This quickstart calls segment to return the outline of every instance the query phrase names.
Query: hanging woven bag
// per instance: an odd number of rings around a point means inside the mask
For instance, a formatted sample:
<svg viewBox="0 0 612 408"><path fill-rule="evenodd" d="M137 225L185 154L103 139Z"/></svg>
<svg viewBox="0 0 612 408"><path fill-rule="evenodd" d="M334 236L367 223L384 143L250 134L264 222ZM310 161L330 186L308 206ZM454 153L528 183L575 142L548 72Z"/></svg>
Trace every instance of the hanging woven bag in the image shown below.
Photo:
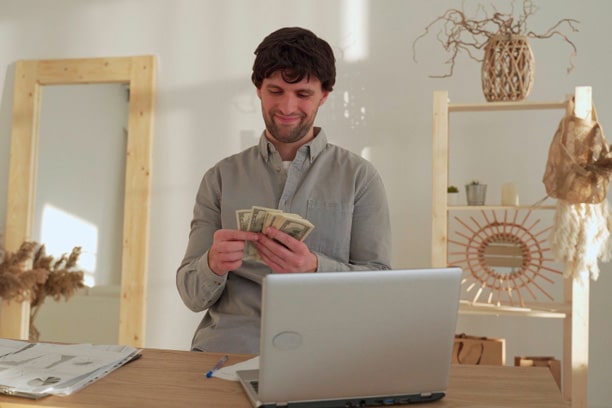
<svg viewBox="0 0 612 408"><path fill-rule="evenodd" d="M572 204L584 203L593 204L602 202L606 197L608 188L612 174L612 154L608 143L599 124L594 106L590 118L583 119L574 115L574 102L573 98L569 101L567 112L560 122L550 146L543 180L548 196L566 201Z"/></svg>

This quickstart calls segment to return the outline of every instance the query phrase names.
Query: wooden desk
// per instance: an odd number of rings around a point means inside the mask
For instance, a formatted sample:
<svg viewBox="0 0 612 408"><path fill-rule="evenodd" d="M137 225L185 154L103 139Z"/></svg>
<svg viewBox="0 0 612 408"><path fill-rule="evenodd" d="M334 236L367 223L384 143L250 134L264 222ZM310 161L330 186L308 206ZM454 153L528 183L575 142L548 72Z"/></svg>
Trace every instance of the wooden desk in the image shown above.
<svg viewBox="0 0 612 408"><path fill-rule="evenodd" d="M0 408L60 407L65 408L135 408L139 407L156 408L191 408L195 407L234 408L251 408L250 404L239 383L213 378L208 380L204 375L220 358L221 354L145 349L141 359L134 361L70 396L64 397L51 396L35 401L14 397L0 396ZM451 381L446 397L438 402L423 405L423 407L440 408L452 407L491 408L522 407L552 408L569 407L563 400L548 368L532 367L469 366L459 365L452 367ZM230 355L229 365L248 359L250 355Z"/></svg>

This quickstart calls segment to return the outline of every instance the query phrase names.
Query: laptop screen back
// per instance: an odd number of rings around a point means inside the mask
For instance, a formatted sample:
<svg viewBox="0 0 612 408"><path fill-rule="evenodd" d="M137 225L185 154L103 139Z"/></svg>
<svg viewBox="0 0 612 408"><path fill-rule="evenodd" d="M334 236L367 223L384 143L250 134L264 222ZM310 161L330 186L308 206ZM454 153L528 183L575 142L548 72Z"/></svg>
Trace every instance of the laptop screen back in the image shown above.
<svg viewBox="0 0 612 408"><path fill-rule="evenodd" d="M445 391L448 384L460 289L461 270L457 268L429 269L412 270L286 274L271 274L264 279L259 382L259 400L265 402L310 401L362 397L436 393Z"/></svg>

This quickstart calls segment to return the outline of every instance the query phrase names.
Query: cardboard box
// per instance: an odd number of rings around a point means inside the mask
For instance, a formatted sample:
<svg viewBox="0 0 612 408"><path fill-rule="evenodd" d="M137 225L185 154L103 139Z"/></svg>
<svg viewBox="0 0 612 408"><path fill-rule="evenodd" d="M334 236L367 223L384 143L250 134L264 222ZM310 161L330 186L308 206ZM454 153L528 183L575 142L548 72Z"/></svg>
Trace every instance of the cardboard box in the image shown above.
<svg viewBox="0 0 612 408"><path fill-rule="evenodd" d="M561 364L560 360L558 360L551 356L515 356L514 362L516 366L541 367L549 367L552 375L561 391Z"/></svg>
<svg viewBox="0 0 612 408"><path fill-rule="evenodd" d="M505 365L505 339L494 338L473 336L464 334L457 334L454 341L452 364L495 365Z"/></svg>

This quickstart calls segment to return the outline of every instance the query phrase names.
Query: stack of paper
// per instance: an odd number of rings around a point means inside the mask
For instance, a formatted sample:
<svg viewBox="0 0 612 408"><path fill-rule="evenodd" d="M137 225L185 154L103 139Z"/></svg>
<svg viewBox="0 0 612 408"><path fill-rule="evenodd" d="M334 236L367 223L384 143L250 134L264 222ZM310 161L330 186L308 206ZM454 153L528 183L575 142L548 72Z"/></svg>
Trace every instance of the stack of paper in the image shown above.
<svg viewBox="0 0 612 408"><path fill-rule="evenodd" d="M31 398L39 398L49 395L68 395L82 388L106 375L115 369L136 358L140 355L140 350L128 346L80 344L69 345L41 343L31 343L4 339L0 339L0 393Z"/></svg>

